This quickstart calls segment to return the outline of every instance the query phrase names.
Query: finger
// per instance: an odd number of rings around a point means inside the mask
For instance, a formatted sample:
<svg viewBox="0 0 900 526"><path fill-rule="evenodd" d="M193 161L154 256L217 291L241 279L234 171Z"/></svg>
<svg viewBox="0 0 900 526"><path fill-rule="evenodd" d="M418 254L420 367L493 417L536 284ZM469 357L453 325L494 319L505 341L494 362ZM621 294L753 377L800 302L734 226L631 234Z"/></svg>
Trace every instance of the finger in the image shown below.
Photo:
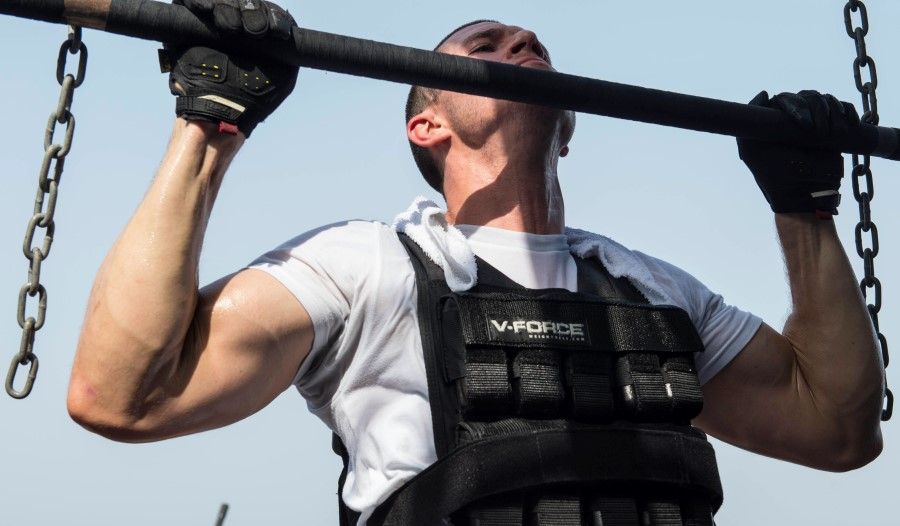
<svg viewBox="0 0 900 526"><path fill-rule="evenodd" d="M176 0L176 2L183 5L196 14L207 14L213 11L215 0Z"/></svg>
<svg viewBox="0 0 900 526"><path fill-rule="evenodd" d="M841 102L844 107L845 111L844 115L849 127L857 127L860 123L860 119L856 109L854 105L848 102Z"/></svg>
<svg viewBox="0 0 900 526"><path fill-rule="evenodd" d="M268 22L269 10L267 6L260 0L243 0L240 4L240 12L242 19L244 30L249 34L255 36L264 36L267 32L269 24Z"/></svg>
<svg viewBox="0 0 900 526"><path fill-rule="evenodd" d="M267 3L269 10L269 30L272 35L278 38L287 39L292 36L292 29L296 24L295 20L288 11L283 9L276 4L271 3Z"/></svg>
<svg viewBox="0 0 900 526"><path fill-rule="evenodd" d="M816 136L821 138L828 137L831 133L833 119L831 113L831 108L826 96L824 96L818 92L810 90L801 92L804 99L807 101L814 128L814 132Z"/></svg>
<svg viewBox="0 0 900 526"><path fill-rule="evenodd" d="M802 90L797 93L798 96L805 98L818 98L823 96L821 93L815 90Z"/></svg>
<svg viewBox="0 0 900 526"><path fill-rule="evenodd" d="M811 132L815 131L815 126L807 99L798 94L787 92L783 92L772 98L771 105L780 110L789 117L792 122L806 132Z"/></svg>
<svg viewBox="0 0 900 526"><path fill-rule="evenodd" d="M240 10L235 2L231 1L220 1L215 2L213 9L213 16L214 22L217 28L225 32L236 33L241 31L243 26Z"/></svg>
<svg viewBox="0 0 900 526"><path fill-rule="evenodd" d="M748 104L750 105L768 107L769 105L769 97L767 91L763 90L756 95Z"/></svg>
<svg viewBox="0 0 900 526"><path fill-rule="evenodd" d="M848 128L848 122L846 114L846 110L842 102L832 95L828 94L824 96L824 98L829 110L829 114L830 118L829 122L832 134L841 135L845 134Z"/></svg>

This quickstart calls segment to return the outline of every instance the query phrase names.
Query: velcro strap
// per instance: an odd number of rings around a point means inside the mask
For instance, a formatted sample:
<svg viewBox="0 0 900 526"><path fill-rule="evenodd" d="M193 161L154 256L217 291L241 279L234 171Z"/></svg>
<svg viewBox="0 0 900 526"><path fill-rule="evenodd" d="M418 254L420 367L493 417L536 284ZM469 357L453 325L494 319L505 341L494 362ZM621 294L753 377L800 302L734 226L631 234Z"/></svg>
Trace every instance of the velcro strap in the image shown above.
<svg viewBox="0 0 900 526"><path fill-rule="evenodd" d="M573 417L579 420L598 421L612 420L615 408L610 375L611 369L611 359L609 355L593 352L576 351L566 354L564 371L565 381L569 387L570 399L570 410Z"/></svg>
<svg viewBox="0 0 900 526"><path fill-rule="evenodd" d="M690 355L659 355L651 353L629 353L618 356L612 368L612 355L598 352L582 351L561 352L549 349L528 349L508 351L492 348L472 348L464 351L464 370L461 374L459 397L466 419L477 420L513 415L531 418L557 418L568 416L581 421L607 422L619 415L640 422L688 421L702 410L702 391Z"/></svg>
<svg viewBox="0 0 900 526"><path fill-rule="evenodd" d="M690 419L699 414L703 406L702 390L692 360L686 357L673 357L667 358L662 367L662 372L668 394L671 400L673 417L684 419Z"/></svg>
<svg viewBox="0 0 900 526"><path fill-rule="evenodd" d="M646 524L654 526L683 526L681 509L678 501L673 499L668 499L664 500L651 500L645 503L644 511Z"/></svg>
<svg viewBox="0 0 900 526"><path fill-rule="evenodd" d="M637 505L635 499L620 497L596 497L591 500L590 510L593 526L641 526Z"/></svg>
<svg viewBox="0 0 900 526"><path fill-rule="evenodd" d="M652 421L663 420L670 413L671 401L666 390L658 356L654 354L638 353L632 353L618 358L617 363L616 374L626 408L636 417L644 421Z"/></svg>
<svg viewBox="0 0 900 526"><path fill-rule="evenodd" d="M523 526L523 498L519 495L512 496L502 496L485 499L476 506L472 506L458 513L454 514L452 523L457 526Z"/></svg>
<svg viewBox="0 0 900 526"><path fill-rule="evenodd" d="M512 293L502 294L454 293L447 298L444 309L445 319L458 316L458 321L450 319L449 323L461 329L463 345L480 347L551 348L566 350L596 350L619 353L633 351L668 353L690 353L703 351L702 343L687 313L678 307L606 302L595 297L573 293L562 299L551 295L540 297L530 297Z"/></svg>
<svg viewBox="0 0 900 526"><path fill-rule="evenodd" d="M714 513L708 501L694 499L690 499L686 501L682 501L682 511L684 522L684 526L715 526L713 517Z"/></svg>
<svg viewBox="0 0 900 526"><path fill-rule="evenodd" d="M604 485L612 488L647 484L681 493L690 493L710 502L713 509L718 509L722 501L722 492L712 448L699 431L662 426L621 424L600 427L572 425L564 422L557 428L491 437L459 447L423 471L403 486L387 501L378 507L369 521L370 525L440 524L442 519L485 497L538 488L555 484Z"/></svg>
<svg viewBox="0 0 900 526"><path fill-rule="evenodd" d="M205 118L214 122L224 121L235 124L244 112L241 106L233 103L230 105L224 102L231 102L216 96L204 98L199 97L179 96L176 99L176 115L180 116L185 115Z"/></svg>
<svg viewBox="0 0 900 526"><path fill-rule="evenodd" d="M665 356L661 366L659 356L653 354L631 353L617 358L616 371L616 379L624 405L630 415L639 421L687 421L699 414L703 406L702 390L691 358L686 356Z"/></svg>
<svg viewBox="0 0 900 526"><path fill-rule="evenodd" d="M532 520L526 524L537 526L582 526L581 513L581 503L579 495L558 495L554 496L547 496L539 498L534 504L531 513Z"/></svg>
<svg viewBox="0 0 900 526"><path fill-rule="evenodd" d="M464 411L471 418L506 414L510 412L512 406L511 389L506 352L500 349L479 349L468 352L466 356L466 371L461 399Z"/></svg>
<svg viewBox="0 0 900 526"><path fill-rule="evenodd" d="M558 353L549 350L530 349L521 351L512 359L513 398L517 407L517 414L540 418L558 417L562 411L565 398L565 392L561 377L561 359Z"/></svg>

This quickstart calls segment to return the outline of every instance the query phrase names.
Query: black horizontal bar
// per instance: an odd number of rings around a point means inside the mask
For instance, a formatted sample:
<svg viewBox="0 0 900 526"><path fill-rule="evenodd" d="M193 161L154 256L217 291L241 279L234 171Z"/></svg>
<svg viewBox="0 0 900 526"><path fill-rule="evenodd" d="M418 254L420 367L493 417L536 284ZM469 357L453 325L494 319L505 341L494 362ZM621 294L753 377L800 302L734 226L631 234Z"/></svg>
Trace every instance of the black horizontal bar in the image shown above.
<svg viewBox="0 0 900 526"><path fill-rule="evenodd" d="M300 66L564 109L711 133L778 142L804 144L839 150L846 153L868 154L900 161L900 130L864 124L844 134L823 139L814 137L797 129L780 111L721 100L623 84L561 73L473 59L306 29L295 29L293 42L223 39L209 26L184 7L151 0L2 0L0 13L52 22L75 23L122 35L163 42L206 44L264 56Z"/></svg>

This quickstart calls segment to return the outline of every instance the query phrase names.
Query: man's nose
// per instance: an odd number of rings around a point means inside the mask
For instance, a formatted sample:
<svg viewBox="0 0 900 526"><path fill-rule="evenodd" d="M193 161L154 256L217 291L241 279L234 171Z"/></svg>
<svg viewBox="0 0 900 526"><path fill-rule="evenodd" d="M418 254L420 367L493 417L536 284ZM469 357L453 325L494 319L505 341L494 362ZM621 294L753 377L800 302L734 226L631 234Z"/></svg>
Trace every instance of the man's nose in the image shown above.
<svg viewBox="0 0 900 526"><path fill-rule="evenodd" d="M516 33L511 41L510 48L510 55L516 55L524 51L530 50L537 52L537 37L535 33L531 31L523 29Z"/></svg>

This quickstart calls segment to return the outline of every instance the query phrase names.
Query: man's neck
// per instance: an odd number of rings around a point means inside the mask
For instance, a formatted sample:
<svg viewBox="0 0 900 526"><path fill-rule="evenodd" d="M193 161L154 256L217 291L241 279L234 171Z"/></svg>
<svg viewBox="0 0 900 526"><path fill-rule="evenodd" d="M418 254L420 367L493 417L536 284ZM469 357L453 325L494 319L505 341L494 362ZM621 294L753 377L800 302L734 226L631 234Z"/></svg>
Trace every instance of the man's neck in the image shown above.
<svg viewBox="0 0 900 526"><path fill-rule="evenodd" d="M448 223L480 225L536 234L563 234L565 225L563 200L556 173L558 157L530 159L519 156L519 163L505 156L495 156L482 159L466 156L455 159L448 157L445 167L445 195L448 207L447 217Z"/></svg>

